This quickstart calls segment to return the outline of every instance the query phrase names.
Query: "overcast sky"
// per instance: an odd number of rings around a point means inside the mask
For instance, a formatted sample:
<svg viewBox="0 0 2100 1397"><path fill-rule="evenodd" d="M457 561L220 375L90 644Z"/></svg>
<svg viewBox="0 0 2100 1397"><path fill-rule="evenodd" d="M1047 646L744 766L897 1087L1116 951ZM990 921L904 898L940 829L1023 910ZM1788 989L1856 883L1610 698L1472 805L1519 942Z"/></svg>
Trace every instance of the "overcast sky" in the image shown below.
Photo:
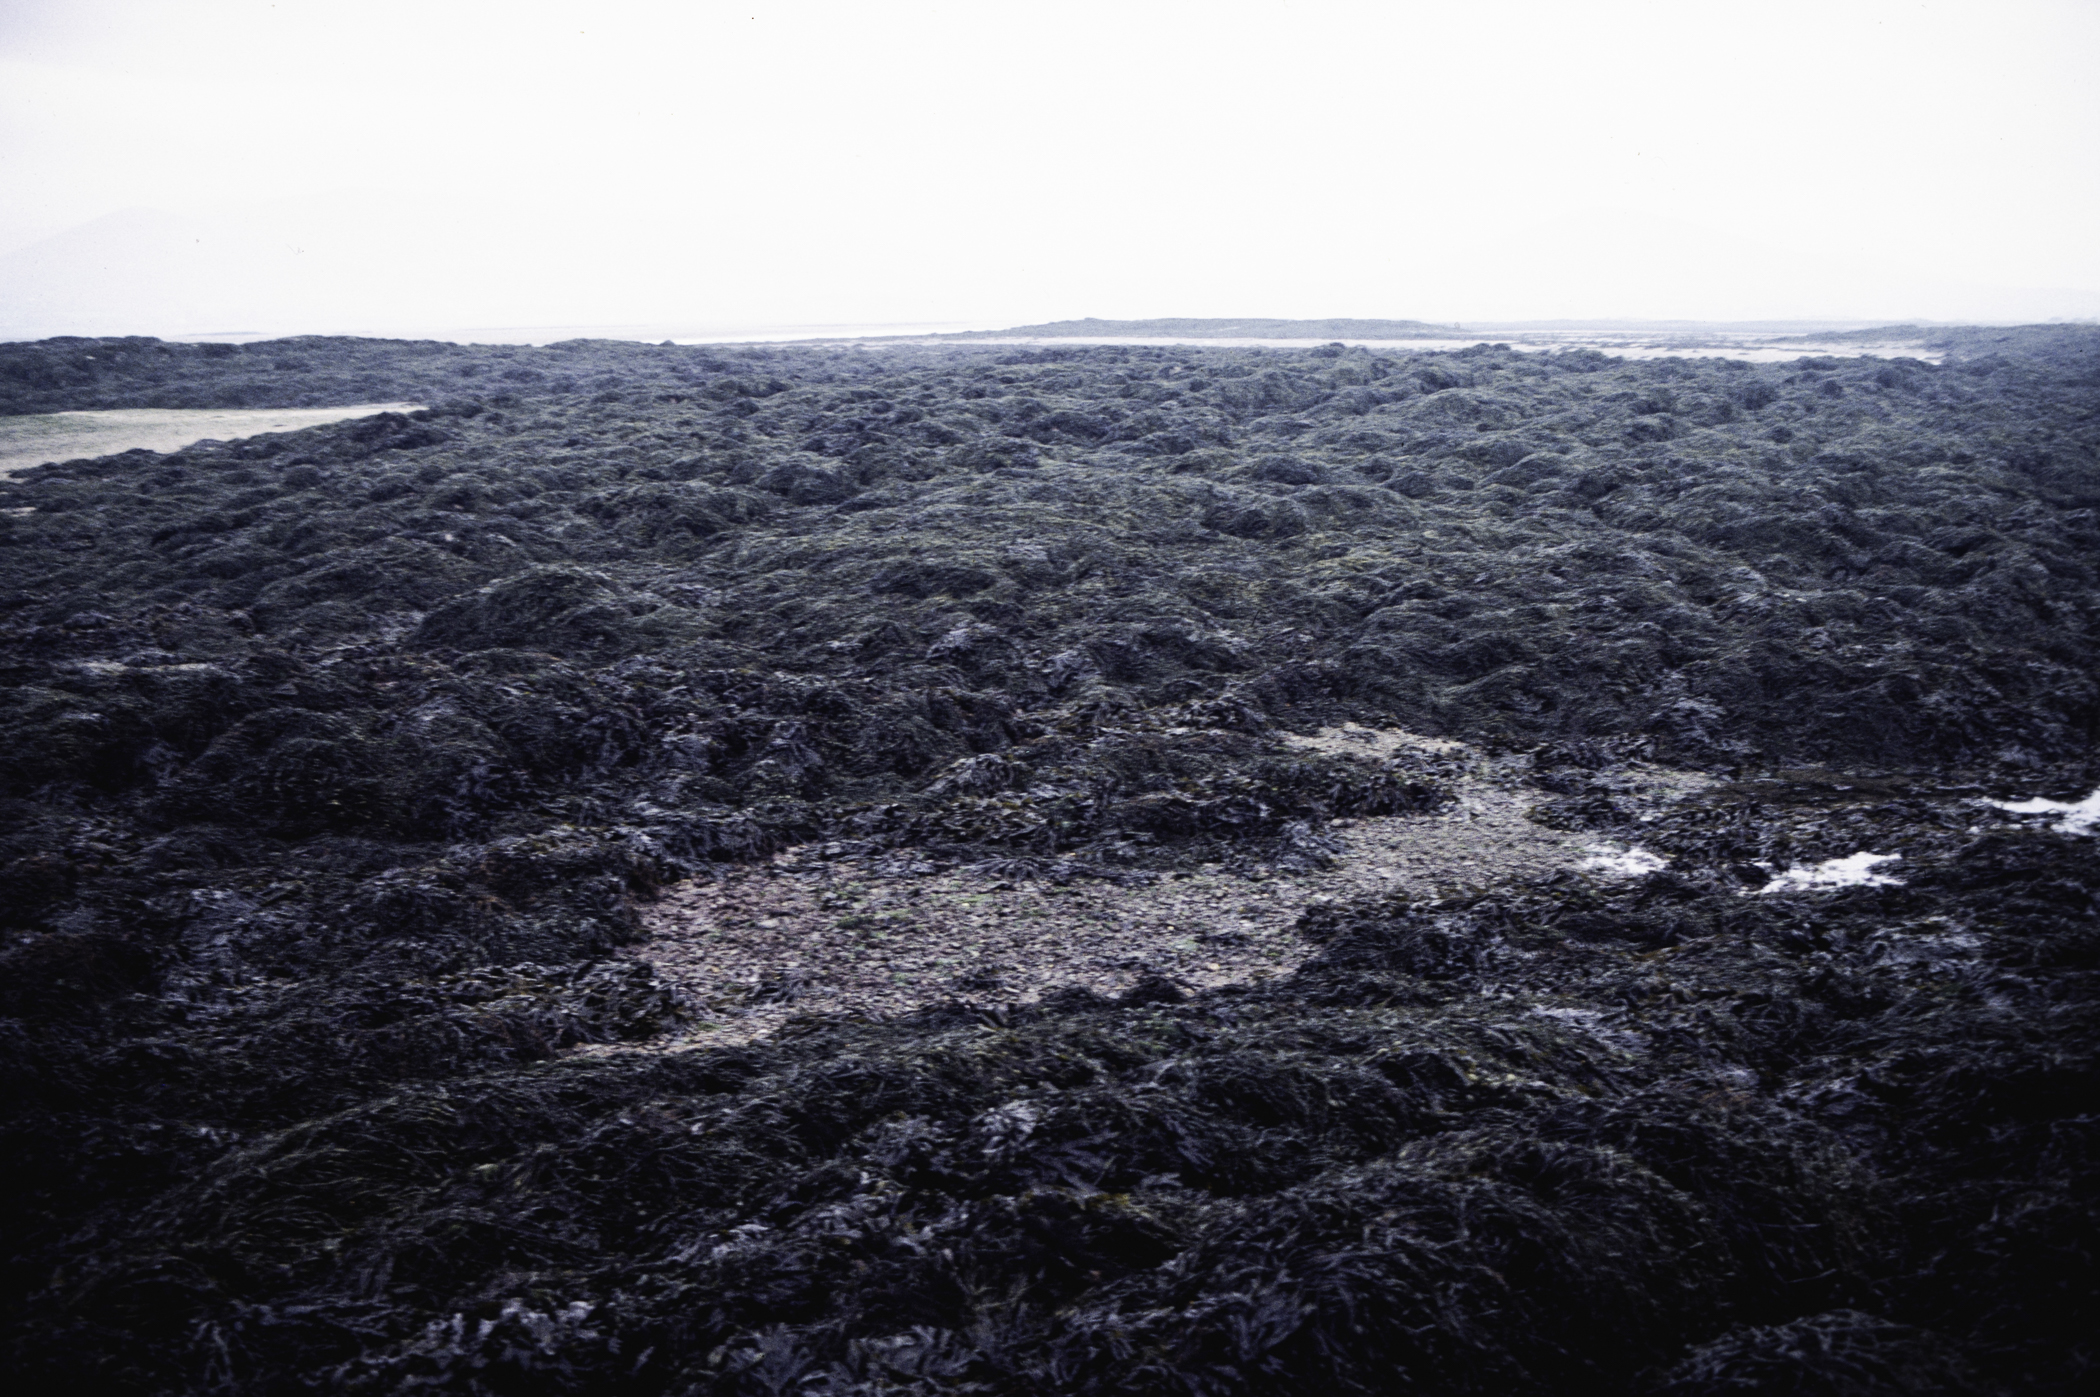
<svg viewBox="0 0 2100 1397"><path fill-rule="evenodd" d="M184 316L308 330L552 324L1013 321L1088 315L1355 315L1457 320L1606 316L2039 318L2100 313L2100 4L1988 2L1229 3L650 3L445 0L0 0L0 255L0 325L134 315L146 333L235 327L161 322Z"/></svg>

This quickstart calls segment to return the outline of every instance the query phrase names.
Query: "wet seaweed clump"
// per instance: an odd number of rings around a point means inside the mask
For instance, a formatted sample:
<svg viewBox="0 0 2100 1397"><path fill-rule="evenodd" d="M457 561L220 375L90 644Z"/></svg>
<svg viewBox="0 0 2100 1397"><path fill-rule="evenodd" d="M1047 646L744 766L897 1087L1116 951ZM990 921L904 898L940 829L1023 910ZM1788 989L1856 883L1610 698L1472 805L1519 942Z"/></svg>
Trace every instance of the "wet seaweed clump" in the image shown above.
<svg viewBox="0 0 2100 1397"><path fill-rule="evenodd" d="M2096 786L2094 336L2060 328L1949 337L1944 363L1817 357L1776 365L1555 355L1171 348L460 346L313 339L240 348L48 341L0 355L9 411L421 398L438 406L273 436L44 466L0 485L0 1127L14 1185L4 1224L8 1365L37 1390L401 1393L2002 1393L2082 1391L2093 1371L2096 844L2057 810ZM1308 904L1292 972L1198 991L1140 966L1114 995L967 982L910 1015L809 1015L742 1042L642 950L643 913L668 886L794 855L904 888L937 873L1134 890L1182 878L1304 879L1343 856L1352 821L1469 821L1485 768L1539 825L1604 851L1554 872L1457 867L1441 891ZM750 995L791 1005L806 968L785 967ZM1698 772L1660 799L1629 772ZM1332 731L1423 735L1350 747Z"/></svg>

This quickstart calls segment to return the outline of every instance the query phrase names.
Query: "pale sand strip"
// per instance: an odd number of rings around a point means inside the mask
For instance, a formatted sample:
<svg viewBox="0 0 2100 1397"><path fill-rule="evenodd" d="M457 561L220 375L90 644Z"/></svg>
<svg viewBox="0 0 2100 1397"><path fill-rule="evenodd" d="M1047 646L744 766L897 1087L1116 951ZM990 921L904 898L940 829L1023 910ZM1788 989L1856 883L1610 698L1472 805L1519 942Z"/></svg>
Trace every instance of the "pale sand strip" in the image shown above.
<svg viewBox="0 0 2100 1397"><path fill-rule="evenodd" d="M85 457L101 457L141 448L159 452L177 451L201 440L231 440L272 432L285 432L390 411L402 413L421 410L421 404L382 403L335 407L250 409L116 409L0 417L0 477L10 476L36 465Z"/></svg>

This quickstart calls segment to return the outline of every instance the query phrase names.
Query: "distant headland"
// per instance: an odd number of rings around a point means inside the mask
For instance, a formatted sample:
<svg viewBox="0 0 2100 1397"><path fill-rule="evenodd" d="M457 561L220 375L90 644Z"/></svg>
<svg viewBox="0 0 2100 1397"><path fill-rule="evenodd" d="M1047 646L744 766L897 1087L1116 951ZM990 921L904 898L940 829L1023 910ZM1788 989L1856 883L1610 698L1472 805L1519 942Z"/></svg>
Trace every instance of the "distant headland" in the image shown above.
<svg viewBox="0 0 2100 1397"><path fill-rule="evenodd" d="M985 338L1010 336L1095 338L1100 337L1182 337L1232 339L1355 339L1360 340L1442 338L1461 331L1460 326L1399 319L1170 318L1115 320L1089 317L999 330L962 332L941 338Z"/></svg>

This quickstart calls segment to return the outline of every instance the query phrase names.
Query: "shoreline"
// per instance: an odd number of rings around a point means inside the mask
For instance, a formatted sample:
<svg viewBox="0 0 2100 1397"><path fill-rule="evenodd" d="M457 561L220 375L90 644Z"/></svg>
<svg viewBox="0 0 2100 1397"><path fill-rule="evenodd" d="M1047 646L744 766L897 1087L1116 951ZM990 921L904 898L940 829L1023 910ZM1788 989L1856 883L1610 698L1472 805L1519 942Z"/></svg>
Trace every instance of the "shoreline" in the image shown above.
<svg viewBox="0 0 2100 1397"><path fill-rule="evenodd" d="M0 478L10 477L39 466L77 459L98 459L141 448L165 454L201 443L234 440L276 432L288 432L388 412L404 413L423 410L421 403L389 402L326 408L201 409L141 408L82 410L0 417Z"/></svg>

